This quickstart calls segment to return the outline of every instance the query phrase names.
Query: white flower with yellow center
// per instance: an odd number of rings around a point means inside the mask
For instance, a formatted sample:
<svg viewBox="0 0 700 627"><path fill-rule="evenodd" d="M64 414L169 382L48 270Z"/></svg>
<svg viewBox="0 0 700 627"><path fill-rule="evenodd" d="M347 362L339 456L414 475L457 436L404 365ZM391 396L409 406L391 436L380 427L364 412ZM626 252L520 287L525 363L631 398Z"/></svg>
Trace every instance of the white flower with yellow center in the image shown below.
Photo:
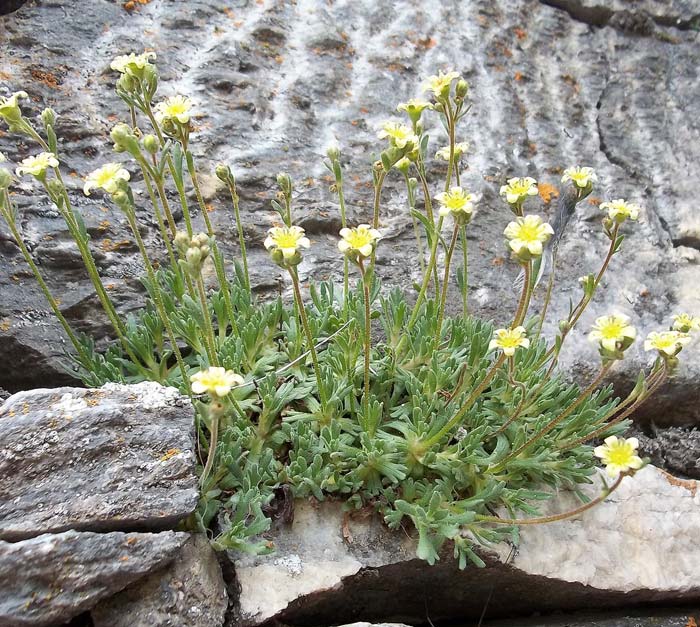
<svg viewBox="0 0 700 627"><path fill-rule="evenodd" d="M525 257L531 256L533 257L540 256L543 251L543 245L550 239L553 234L553 228L547 223L543 222L539 216L535 215L528 215L523 217L519 217L514 221L509 223L504 231L504 234L508 240L508 245L517 255Z"/></svg>
<svg viewBox="0 0 700 627"><path fill-rule="evenodd" d="M636 329L629 323L631 318L622 314L613 314L597 318L589 335L589 339L594 342L599 343L603 349L612 352L622 349L626 349L636 337Z"/></svg>
<svg viewBox="0 0 700 627"><path fill-rule="evenodd" d="M208 369L199 371L190 377L192 392L196 394L202 394L206 393L221 398L226 396L234 386L242 385L244 381L243 377L233 372L222 367L209 367Z"/></svg>
<svg viewBox="0 0 700 627"><path fill-rule="evenodd" d="M597 176L592 167L580 167L578 166L565 169L560 182L565 183L570 180L579 188L585 189L586 188L593 183L597 181Z"/></svg>
<svg viewBox="0 0 700 627"><path fill-rule="evenodd" d="M423 99L417 98L419 99L410 99L406 102L400 103L397 107L397 111L401 112L401 111L405 112L412 117L419 117L422 112L427 109L432 111L433 107L433 104Z"/></svg>
<svg viewBox="0 0 700 627"><path fill-rule="evenodd" d="M650 332L645 340L644 347L645 351L656 350L662 355L674 356L692 339L689 334L673 330L660 332Z"/></svg>
<svg viewBox="0 0 700 627"><path fill-rule="evenodd" d="M275 251L280 250L284 259L289 259L293 257L298 253L300 248L310 248L310 241L305 235L305 231L302 227L296 226L282 226L269 229L267 237L264 242L265 249Z"/></svg>
<svg viewBox="0 0 700 627"><path fill-rule="evenodd" d="M619 199L607 202L600 203L600 209L608 211L608 217L612 220L619 224L623 223L627 219L635 221L639 218L640 208L635 204L626 202L624 199Z"/></svg>
<svg viewBox="0 0 700 627"><path fill-rule="evenodd" d="M362 257L368 257L372 254L377 242L382 236L380 232L367 224L361 224L354 228L343 228L339 233L342 239L338 243L338 247L341 252L347 255L358 255Z"/></svg>
<svg viewBox="0 0 700 627"><path fill-rule="evenodd" d="M515 204L524 200L529 196L538 195L537 181L531 177L515 177L508 180L506 185L501 186L500 191L500 196L505 196L506 200L509 204Z"/></svg>
<svg viewBox="0 0 700 627"><path fill-rule="evenodd" d="M127 181L131 178L129 172L119 163L108 163L88 174L83 190L85 194L89 196L92 189L102 189L110 194L114 194L117 190L121 181Z"/></svg>
<svg viewBox="0 0 700 627"><path fill-rule="evenodd" d="M138 55L131 53L127 55L122 55L117 57L111 62L110 67L111 69L123 74L136 72L137 73L145 68L151 61L156 59L156 53L151 51Z"/></svg>
<svg viewBox="0 0 700 627"><path fill-rule="evenodd" d="M616 436L610 436L604 440L604 444L594 449L594 455L599 458L605 466L605 470L609 476L614 478L620 473L641 468L643 461L636 453L639 445L637 438L620 439Z"/></svg>
<svg viewBox="0 0 700 627"><path fill-rule="evenodd" d="M522 326L509 329L504 328L495 330L493 339L490 341L488 350L501 349L506 356L513 356L517 348L528 348L530 345L530 341L526 336L526 329Z"/></svg>
<svg viewBox="0 0 700 627"><path fill-rule="evenodd" d="M455 143L454 150L454 158L457 159L463 154L467 152L469 148L468 142L459 142ZM435 158L446 160L444 161L449 161L450 157L450 147L446 146L439 149L435 154Z"/></svg>
<svg viewBox="0 0 700 627"><path fill-rule="evenodd" d="M43 177L48 169L58 167L59 162L55 154L51 152L42 152L35 156L31 156L24 159L16 169L16 176L22 176L28 174L37 177Z"/></svg>
<svg viewBox="0 0 700 627"><path fill-rule="evenodd" d="M174 120L181 124L187 124L190 119L192 106L192 102L188 97L179 95L168 97L165 101L158 103L155 107L155 114L156 120L160 123L166 120Z"/></svg>
<svg viewBox="0 0 700 627"><path fill-rule="evenodd" d="M474 208L474 203L477 199L475 195L460 187L452 187L449 191L438 194L435 198L440 204L439 215L444 216L451 214L455 219L466 220L468 221L472 216Z"/></svg>
<svg viewBox="0 0 700 627"><path fill-rule="evenodd" d="M673 320L672 329L683 333L687 333L691 331L700 331L700 317L690 315L686 313L680 313L682 314L672 315Z"/></svg>
<svg viewBox="0 0 700 627"><path fill-rule="evenodd" d="M416 149L419 144L418 138L410 126L396 122L388 121L382 127L378 134L379 139L389 139L392 145L400 149L405 148L410 142Z"/></svg>
<svg viewBox="0 0 700 627"><path fill-rule="evenodd" d="M432 91L435 97L438 98L444 95L450 88L453 81L459 78L459 73L454 71L444 73L440 70L437 75L430 76L425 82L423 86L423 91Z"/></svg>

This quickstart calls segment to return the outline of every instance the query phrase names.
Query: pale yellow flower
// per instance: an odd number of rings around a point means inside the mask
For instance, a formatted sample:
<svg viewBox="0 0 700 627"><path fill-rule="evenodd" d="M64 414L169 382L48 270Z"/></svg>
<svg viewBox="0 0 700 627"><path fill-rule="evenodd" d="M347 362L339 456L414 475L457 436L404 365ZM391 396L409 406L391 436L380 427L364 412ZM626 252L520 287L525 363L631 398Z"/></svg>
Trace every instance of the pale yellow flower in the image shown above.
<svg viewBox="0 0 700 627"><path fill-rule="evenodd" d="M422 112L427 109L432 111L433 107L433 104L425 100L419 98L417 99L410 99L406 102L401 103L396 107L398 112L404 111L412 117L419 117Z"/></svg>
<svg viewBox="0 0 700 627"><path fill-rule="evenodd" d="M612 314L597 318L589 335L589 339L594 342L599 343L605 350L613 352L620 349L626 349L636 337L636 330L630 323L630 318L622 314Z"/></svg>
<svg viewBox="0 0 700 627"><path fill-rule="evenodd" d="M468 142L459 142L455 143L454 150L454 157L457 159L463 154L467 152L469 148ZM435 157L449 162L450 154L450 146L440 148L435 154Z"/></svg>
<svg viewBox="0 0 700 627"><path fill-rule="evenodd" d="M0 151L0 163L6 162L7 160L6 156Z"/></svg>
<svg viewBox="0 0 700 627"><path fill-rule="evenodd" d="M494 336L489 345L488 350L501 349L506 356L513 356L517 348L528 348L530 344L530 340L526 336L526 330L522 325L511 329L498 329L494 332Z"/></svg>
<svg viewBox="0 0 700 627"><path fill-rule="evenodd" d="M53 168L58 167L59 162L55 154L50 152L42 152L35 156L31 156L24 159L16 169L16 175L21 176L25 174L29 174L36 177L42 177L48 168Z"/></svg>
<svg viewBox="0 0 700 627"><path fill-rule="evenodd" d="M88 174L83 190L85 194L89 196L91 190L97 188L102 189L110 194L114 194L117 190L121 181L127 181L131 178L129 172L119 163L108 163Z"/></svg>
<svg viewBox="0 0 700 627"><path fill-rule="evenodd" d="M450 88L453 81L459 78L459 73L454 71L444 73L440 70L437 75L430 76L425 82L423 86L423 91L432 91L435 97L437 98L446 93Z"/></svg>
<svg viewBox="0 0 700 627"><path fill-rule="evenodd" d="M516 254L526 256L540 256L543 251L543 244L547 242L553 234L553 228L547 223L543 222L539 216L535 215L527 215L529 216L519 217L514 221L509 223L504 232L510 247Z"/></svg>
<svg viewBox="0 0 700 627"><path fill-rule="evenodd" d="M407 144L412 143L413 147L417 148L419 144L418 138L411 127L407 125L398 122L388 121L382 127L378 134L379 139L389 139L393 145L400 149L406 148Z"/></svg>
<svg viewBox="0 0 700 627"><path fill-rule="evenodd" d="M21 110L18 103L18 99L28 99L28 94L22 90L14 93L9 97L0 97L0 118L5 119L8 124L19 121L22 117Z"/></svg>
<svg viewBox="0 0 700 627"><path fill-rule="evenodd" d="M600 203L600 210L607 210L609 218L619 224L623 223L627 219L635 221L639 218L640 208L635 204L626 202L624 199L619 199L611 201Z"/></svg>
<svg viewBox="0 0 700 627"><path fill-rule="evenodd" d="M693 331L700 331L700 317L690 315L686 313L683 313L672 316L673 321L672 329L678 331L685 333Z"/></svg>
<svg viewBox="0 0 700 627"><path fill-rule="evenodd" d="M192 392L196 394L202 394L206 393L221 398L226 396L234 386L241 385L244 383L244 378L234 372L221 367L209 367L208 369L199 371L190 377Z"/></svg>
<svg viewBox="0 0 700 627"><path fill-rule="evenodd" d="M576 166L565 169L565 170L560 182L564 183L571 180L578 188L586 188L593 183L597 181L597 176L592 167L582 167Z"/></svg>
<svg viewBox="0 0 700 627"><path fill-rule="evenodd" d="M155 114L156 120L160 123L166 120L174 120L181 124L187 124L190 119L192 106L192 102L188 97L179 95L169 97L164 101L155 105Z"/></svg>
<svg viewBox="0 0 700 627"><path fill-rule="evenodd" d="M529 196L538 195L537 181L531 177L515 177L508 179L507 184L500 187L500 196L505 196L506 200L509 204L515 204L524 200Z"/></svg>
<svg viewBox="0 0 700 627"><path fill-rule="evenodd" d="M111 69L123 73L134 73L138 74L141 71L148 65L150 61L156 59L156 53L151 51L137 55L134 53L118 56L110 64Z"/></svg>
<svg viewBox="0 0 700 627"><path fill-rule="evenodd" d="M610 477L617 477L618 473L639 469L643 464L642 459L636 454L639 444L637 438L618 439L618 436L609 436L604 440L604 444L594 449L594 455L599 458L605 466L605 470Z"/></svg>
<svg viewBox="0 0 700 627"><path fill-rule="evenodd" d="M438 194L435 198L440 204L439 215L444 216L451 214L456 218L471 218L474 208L474 203L477 199L475 195L460 187L452 187L449 191Z"/></svg>
<svg viewBox="0 0 700 627"><path fill-rule="evenodd" d="M310 248L310 241L305 235L304 228L297 226L282 226L269 229L267 237L264 242L265 249L276 251L277 250L281 251L284 259L289 259L293 257L298 253L300 248Z"/></svg>
<svg viewBox="0 0 700 627"><path fill-rule="evenodd" d="M660 332L650 332L645 340L644 347L645 351L656 350L662 355L673 356L677 354L692 338L689 334L673 330Z"/></svg>
<svg viewBox="0 0 700 627"><path fill-rule="evenodd" d="M381 237L381 233L367 224L361 224L354 228L343 228L340 232L341 239L338 243L338 247L341 252L348 255L358 255L364 257L369 257L372 253L377 242Z"/></svg>

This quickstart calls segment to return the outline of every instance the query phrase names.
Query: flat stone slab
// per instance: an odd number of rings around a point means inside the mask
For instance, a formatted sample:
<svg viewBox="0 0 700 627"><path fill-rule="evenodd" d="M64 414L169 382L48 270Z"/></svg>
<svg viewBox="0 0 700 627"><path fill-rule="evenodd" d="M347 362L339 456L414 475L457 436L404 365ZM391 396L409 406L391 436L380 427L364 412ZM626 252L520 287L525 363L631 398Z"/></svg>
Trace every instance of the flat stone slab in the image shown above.
<svg viewBox="0 0 700 627"><path fill-rule="evenodd" d="M194 535L183 545L174 561L166 567L129 586L114 596L99 603L91 612L94 627L172 627L180 625L190 627L220 627L224 624L228 603L228 597L220 566L206 536Z"/></svg>
<svg viewBox="0 0 700 627"><path fill-rule="evenodd" d="M98 601L119 591L140 578L162 567L175 558L181 547L188 538L188 534L169 531L154 534L144 533L100 533L68 531L58 534L46 534L16 543L0 542L0 627L13 627L59 625L94 606Z"/></svg>
<svg viewBox="0 0 700 627"><path fill-rule="evenodd" d="M0 407L0 539L15 541L50 532L54 533L70 529L97 531L127 530L144 531L169 529L193 511L199 498L195 471L193 409L188 399L181 397L175 389L149 382L133 385L108 384L99 389L66 388L34 390L15 394Z"/></svg>
<svg viewBox="0 0 700 627"><path fill-rule="evenodd" d="M606 502L576 518L546 525L522 527L519 548L502 545L482 554L488 566L459 571L449 546L435 567L415 558L416 542L411 531L392 533L374 516L344 518L340 502L313 503L298 501L292 525L277 524L272 535L277 551L269 556L228 555L233 559L240 589L239 625L304 624L333 624L357 621L386 621L423 625L427 615L433 621L478 619L489 599L489 618L597 608L611 608L654 603L692 603L700 600L700 583L697 566L700 562L700 495L697 481L677 479L650 465L631 478L627 478ZM565 491L542 508L544 512L566 512L578 503ZM597 494L598 485L583 489L591 496Z"/></svg>

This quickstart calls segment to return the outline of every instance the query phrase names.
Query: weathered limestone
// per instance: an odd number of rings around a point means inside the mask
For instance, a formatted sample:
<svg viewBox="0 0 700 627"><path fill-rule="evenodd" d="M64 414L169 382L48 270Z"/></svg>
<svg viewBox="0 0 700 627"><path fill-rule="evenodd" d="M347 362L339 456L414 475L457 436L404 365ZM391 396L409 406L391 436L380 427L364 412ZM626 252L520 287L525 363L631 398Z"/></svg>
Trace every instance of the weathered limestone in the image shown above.
<svg viewBox="0 0 700 627"><path fill-rule="evenodd" d="M228 597L218 561L205 536L191 536L170 565L133 584L114 596L99 603L90 613L95 627L172 627L181 625L189 627L221 627L224 623L228 602Z"/></svg>
<svg viewBox="0 0 700 627"><path fill-rule="evenodd" d="M198 486L195 472L193 410L189 400L180 396L174 388L165 388L155 383L142 383L132 386L109 384L100 389L65 388L21 392L8 399L0 408L0 539L19 540L45 533L70 529L96 531L169 529L193 512L198 500Z"/></svg>
<svg viewBox="0 0 700 627"><path fill-rule="evenodd" d="M187 534L168 531L155 534L110 532L106 533L77 532L71 530L58 534L47 534L14 543L0 541L0 625L7 627L59 625L93 606L101 599L108 597L147 574L160 568L174 559L180 548L188 538Z"/></svg>
<svg viewBox="0 0 700 627"><path fill-rule="evenodd" d="M486 569L468 568L460 573L449 550L434 568L415 558L415 543L408 533L391 533L373 517L345 519L337 503L298 503L292 527L278 526L274 534L277 553L266 557L234 556L236 572L241 589L239 615L240 625L267 625L279 621L292 624L329 624L359 620L386 620L415 624L424 622L426 614L434 621L479 616L492 589L499 599L489 611L489 617L655 602L700 602L700 582L696 576L700 552L696 540L700 533L700 498L697 481L681 481L654 467L647 467L632 479L627 478L605 503L574 519L538 526L523 526L518 550L503 545L483 553L488 563ZM555 513L574 507L575 499L565 492L542 509ZM587 490L593 496L597 487Z"/></svg>

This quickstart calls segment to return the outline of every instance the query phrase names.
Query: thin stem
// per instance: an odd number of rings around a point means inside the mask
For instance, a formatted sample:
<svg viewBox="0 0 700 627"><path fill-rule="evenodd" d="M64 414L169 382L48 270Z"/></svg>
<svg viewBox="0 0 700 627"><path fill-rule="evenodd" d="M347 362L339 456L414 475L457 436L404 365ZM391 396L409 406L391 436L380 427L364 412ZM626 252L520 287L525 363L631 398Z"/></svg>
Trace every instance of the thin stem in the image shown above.
<svg viewBox="0 0 700 627"><path fill-rule="evenodd" d="M436 227L436 231L431 248L431 254L422 285L420 290L410 318L407 327L410 332L417 320L420 308L425 297L431 274L436 266L437 249L439 241L439 233L441 233L444 217L440 216Z"/></svg>
<svg viewBox="0 0 700 627"><path fill-rule="evenodd" d="M251 292L251 288L245 241L239 207L239 198L236 187L235 179L232 176L228 178L228 185L234 210L241 253L244 272L245 286L249 293Z"/></svg>
<svg viewBox="0 0 700 627"><path fill-rule="evenodd" d="M24 243L13 216L8 192L4 189L5 204L0 203L0 212L7 223L11 233L21 251L24 258L30 268L54 314L63 328L76 351L79 355L85 367L89 364L89 358L83 347L70 327L67 321L60 310L57 302L51 293L29 251Z"/></svg>
<svg viewBox="0 0 700 627"><path fill-rule="evenodd" d="M555 262L556 256L552 255L552 266L549 277L547 289L534 336L535 338L539 338L550 302L553 289L555 270L554 264Z"/></svg>
<svg viewBox="0 0 700 627"><path fill-rule="evenodd" d="M442 290L438 312L438 316L435 339L435 350L438 347L441 336L442 325L444 318L445 309L446 305L447 291L449 284L449 276L451 260L456 244L459 233L460 227L457 221L455 221L452 237L446 254L445 261L444 275L442 285Z"/></svg>
<svg viewBox="0 0 700 627"><path fill-rule="evenodd" d="M462 253L463 282L461 288L462 295L463 313L465 319L468 315L468 252L467 245L466 224L460 230Z"/></svg>
<svg viewBox="0 0 700 627"><path fill-rule="evenodd" d="M448 97L446 101L446 106L445 113L447 120L449 139L449 152L450 150L445 186L445 193L450 190L452 176L454 167L455 137L455 123L451 104Z"/></svg>
<svg viewBox="0 0 700 627"><path fill-rule="evenodd" d="M149 279L153 287L153 297L156 309L163 324L169 339L175 355L177 363L181 373L183 384L188 395L191 395L190 381L187 375L187 370L176 340L175 334L161 297L159 283L153 267L148 256L146 248L137 226L134 215L133 207L124 212L138 246L140 252L142 256Z"/></svg>
<svg viewBox="0 0 700 627"><path fill-rule="evenodd" d="M570 404L563 412L553 419L538 432L531 437L522 445L510 453L498 463L497 468L503 468L506 463L515 458L551 431L566 418L590 396L607 374L615 361L608 361L601 369L599 373L575 401Z"/></svg>
<svg viewBox="0 0 700 627"><path fill-rule="evenodd" d="M317 354L308 321L300 289L298 275L295 267L290 267L288 270L292 281L297 308L304 332L306 336L308 346L311 356L316 377L322 409L325 414L327 406L327 398L324 384L322 378Z"/></svg>
<svg viewBox="0 0 700 627"><path fill-rule="evenodd" d="M366 418L369 414L370 373L371 326L370 299L369 287L363 263L362 258L358 256L358 262L360 269L363 287L365 314L364 328L364 409Z"/></svg>
<svg viewBox="0 0 700 627"><path fill-rule="evenodd" d="M210 439L207 458L200 480L200 485L203 485L210 473L216 456L216 449L218 445L218 441L219 423L221 415L221 411L212 411L211 414Z"/></svg>
<svg viewBox="0 0 700 627"><path fill-rule="evenodd" d="M532 261L528 261L523 265L524 273L524 279L523 288L514 319L511 328L514 328L520 326L526 314L528 307L531 293L530 289L530 285L532 273Z"/></svg>
<svg viewBox="0 0 700 627"><path fill-rule="evenodd" d="M501 354L492 365L490 369L478 386L477 386L451 419L433 436L423 442L426 448L438 442L458 424L480 396L496 374L506 359L505 354Z"/></svg>
<svg viewBox="0 0 700 627"><path fill-rule="evenodd" d="M196 281L205 331L205 345L208 358L210 365L214 366L218 366L218 357L216 349L216 341L206 295L206 289L202 278L201 271L196 276Z"/></svg>
<svg viewBox="0 0 700 627"><path fill-rule="evenodd" d="M574 517L592 508L606 499L618 488L626 474L622 473L610 487L602 491L600 495L591 501L573 510L563 513L527 519L508 519L491 516L483 516L477 515L477 521L484 522L511 525L528 525L541 524L559 521Z"/></svg>
<svg viewBox="0 0 700 627"><path fill-rule="evenodd" d="M613 419L591 433L572 442L559 446L558 450L569 450L588 441L594 440L607 431L610 427L623 421L637 409L665 382L667 374L665 368L660 377L648 389L646 394L636 399L632 405Z"/></svg>
<svg viewBox="0 0 700 627"><path fill-rule="evenodd" d="M417 244L421 274L425 272L425 256L423 244L418 225L418 223L413 213L415 210L415 196L410 182L410 178L405 171L404 176L407 188L408 204L413 226L414 234Z"/></svg>

